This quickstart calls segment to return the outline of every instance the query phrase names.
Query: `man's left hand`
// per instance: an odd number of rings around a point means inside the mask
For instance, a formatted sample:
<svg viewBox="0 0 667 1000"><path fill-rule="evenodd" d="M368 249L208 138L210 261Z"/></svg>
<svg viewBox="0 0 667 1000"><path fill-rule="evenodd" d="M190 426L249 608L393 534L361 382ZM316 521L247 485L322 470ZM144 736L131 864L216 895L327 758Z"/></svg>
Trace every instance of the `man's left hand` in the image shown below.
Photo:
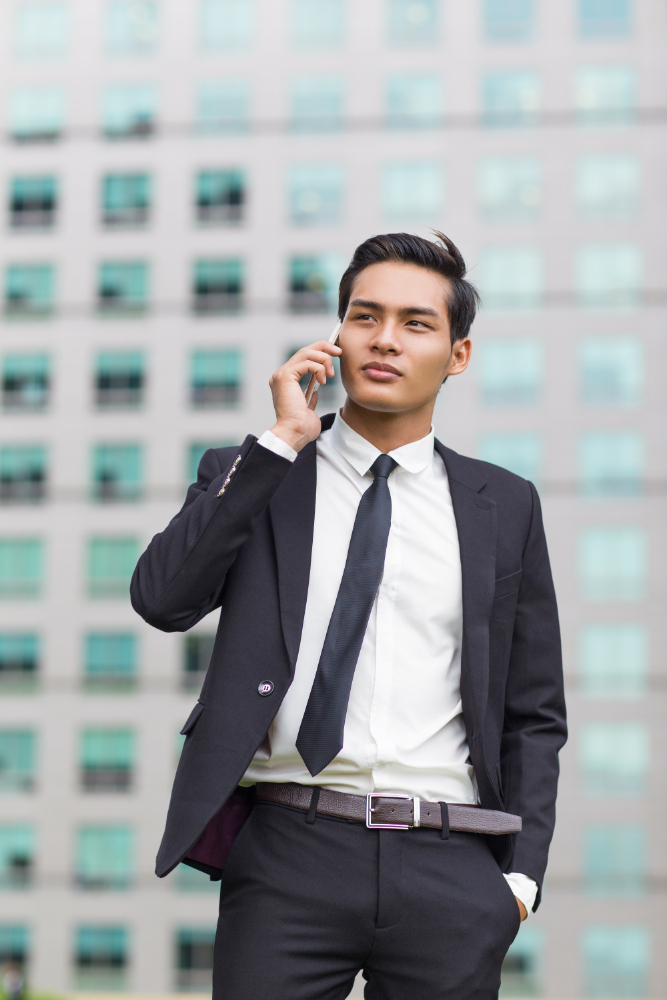
<svg viewBox="0 0 667 1000"><path fill-rule="evenodd" d="M522 923L527 917L527 911L525 906L519 898L515 896L520 912Z"/></svg>

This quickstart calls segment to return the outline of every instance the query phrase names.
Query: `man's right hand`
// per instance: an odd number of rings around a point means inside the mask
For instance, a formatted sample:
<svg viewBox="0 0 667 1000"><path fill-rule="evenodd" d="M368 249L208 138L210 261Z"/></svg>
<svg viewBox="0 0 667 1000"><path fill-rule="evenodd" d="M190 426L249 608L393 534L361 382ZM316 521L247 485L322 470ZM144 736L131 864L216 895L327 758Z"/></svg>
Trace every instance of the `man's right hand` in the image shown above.
<svg viewBox="0 0 667 1000"><path fill-rule="evenodd" d="M320 341L299 350L280 368L271 376L270 383L277 420L271 431L298 452L307 444L319 435L321 428L320 419L314 411L317 401L318 391L313 392L309 405L299 384L305 375L314 374L320 386L326 383L326 378L333 378L335 373L332 358L341 355L341 349L327 341Z"/></svg>

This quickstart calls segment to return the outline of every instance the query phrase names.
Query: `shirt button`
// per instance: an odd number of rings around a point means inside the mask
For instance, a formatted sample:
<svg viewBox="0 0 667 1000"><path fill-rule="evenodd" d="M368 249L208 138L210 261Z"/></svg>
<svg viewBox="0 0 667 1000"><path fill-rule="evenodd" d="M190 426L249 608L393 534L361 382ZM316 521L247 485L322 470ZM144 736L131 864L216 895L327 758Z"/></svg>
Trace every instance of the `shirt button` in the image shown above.
<svg viewBox="0 0 667 1000"><path fill-rule="evenodd" d="M268 696L272 694L274 690L274 686L273 682L269 680L266 680L261 682L258 686L258 692L260 696L264 697Z"/></svg>

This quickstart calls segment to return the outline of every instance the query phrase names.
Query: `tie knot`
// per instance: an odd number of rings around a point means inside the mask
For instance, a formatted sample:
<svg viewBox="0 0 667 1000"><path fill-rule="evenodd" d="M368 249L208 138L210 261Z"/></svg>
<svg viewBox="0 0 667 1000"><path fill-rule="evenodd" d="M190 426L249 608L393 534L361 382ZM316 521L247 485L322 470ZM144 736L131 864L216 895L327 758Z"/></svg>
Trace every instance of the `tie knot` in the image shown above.
<svg viewBox="0 0 667 1000"><path fill-rule="evenodd" d="M388 455L381 453L372 465L370 469L375 479L379 478L388 479L389 476L398 464L395 460Z"/></svg>

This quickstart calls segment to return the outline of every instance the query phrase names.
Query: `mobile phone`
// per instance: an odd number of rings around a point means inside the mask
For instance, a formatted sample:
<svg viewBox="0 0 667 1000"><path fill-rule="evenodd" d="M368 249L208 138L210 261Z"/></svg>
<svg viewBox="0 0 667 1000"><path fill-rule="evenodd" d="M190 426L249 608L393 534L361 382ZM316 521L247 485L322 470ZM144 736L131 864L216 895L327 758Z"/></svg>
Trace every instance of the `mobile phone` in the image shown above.
<svg viewBox="0 0 667 1000"><path fill-rule="evenodd" d="M315 374L313 374L310 379L307 387L305 391L305 398L307 403L309 404L314 393L319 387ZM342 320L338 320L328 340L329 343L336 344L342 324Z"/></svg>

